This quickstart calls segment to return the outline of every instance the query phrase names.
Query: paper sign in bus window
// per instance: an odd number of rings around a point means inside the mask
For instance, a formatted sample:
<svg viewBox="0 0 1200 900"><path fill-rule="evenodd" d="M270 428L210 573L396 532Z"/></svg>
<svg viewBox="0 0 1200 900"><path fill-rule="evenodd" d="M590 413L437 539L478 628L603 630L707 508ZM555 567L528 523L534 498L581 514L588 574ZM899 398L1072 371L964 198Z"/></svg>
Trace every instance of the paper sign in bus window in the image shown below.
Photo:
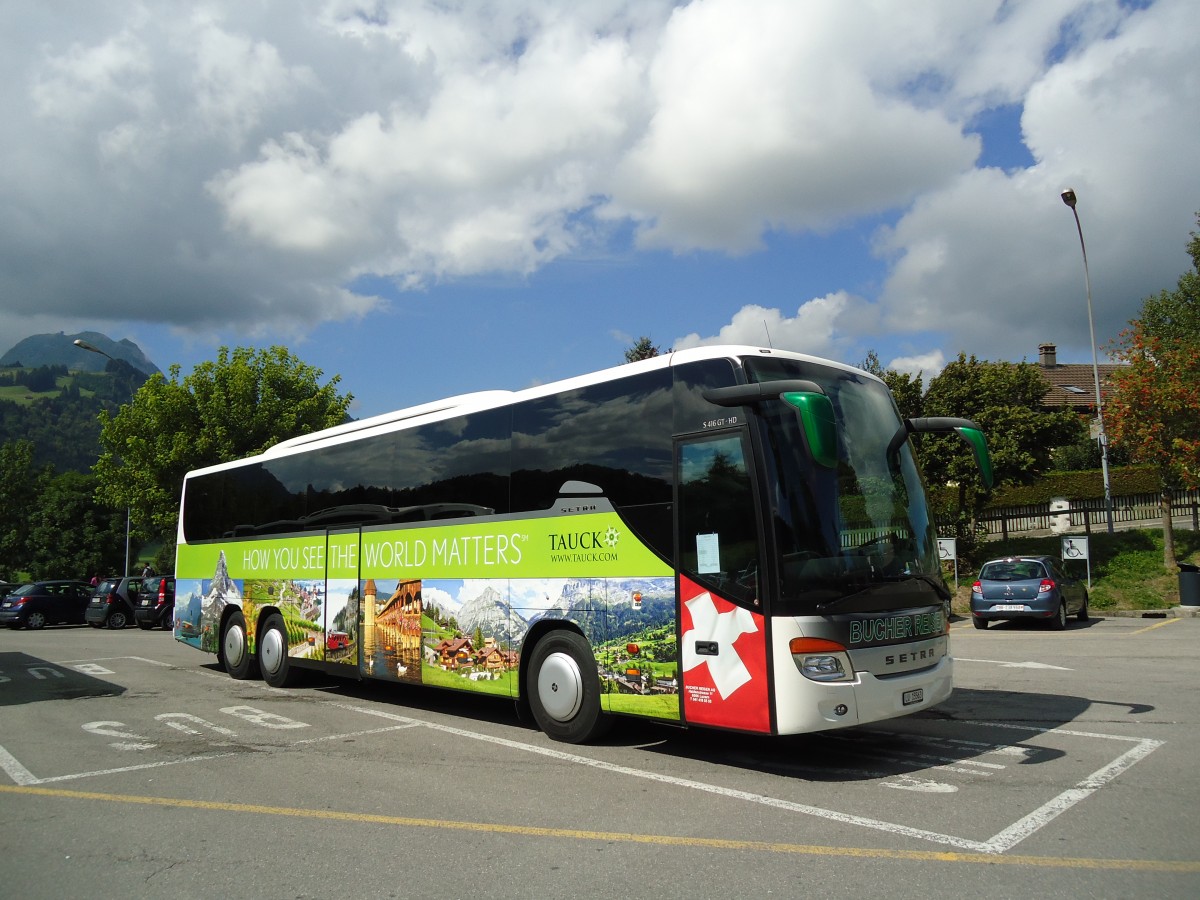
<svg viewBox="0 0 1200 900"><path fill-rule="evenodd" d="M701 574L719 573L721 569L720 562L719 537L717 533L701 534L696 535L697 561L697 572Z"/></svg>

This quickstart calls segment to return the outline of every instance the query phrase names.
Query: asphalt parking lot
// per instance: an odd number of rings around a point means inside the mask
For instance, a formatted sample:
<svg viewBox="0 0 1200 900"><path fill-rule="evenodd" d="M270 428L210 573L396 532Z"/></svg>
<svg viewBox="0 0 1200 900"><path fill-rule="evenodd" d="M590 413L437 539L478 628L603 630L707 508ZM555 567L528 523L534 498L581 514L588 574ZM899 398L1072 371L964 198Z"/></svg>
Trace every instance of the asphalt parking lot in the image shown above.
<svg viewBox="0 0 1200 900"><path fill-rule="evenodd" d="M285 692L229 679L213 660L158 633L59 627L37 632L0 630L0 856L5 896L274 897L711 897L812 894L906 897L1126 896L1189 897L1200 895L1198 640L1200 619L1100 618L1054 633L1020 622L978 632L965 620L951 627L957 686L950 702L917 716L839 732L772 739L627 723L595 747L557 744L517 720L511 704L426 690L316 678Z"/></svg>

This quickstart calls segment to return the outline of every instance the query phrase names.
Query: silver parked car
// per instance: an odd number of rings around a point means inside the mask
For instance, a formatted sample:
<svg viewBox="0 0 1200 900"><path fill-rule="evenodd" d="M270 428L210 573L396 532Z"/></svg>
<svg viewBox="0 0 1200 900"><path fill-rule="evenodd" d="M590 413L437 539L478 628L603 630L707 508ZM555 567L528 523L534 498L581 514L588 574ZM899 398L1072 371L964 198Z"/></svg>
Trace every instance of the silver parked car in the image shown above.
<svg viewBox="0 0 1200 900"><path fill-rule="evenodd" d="M991 621L1026 618L1048 620L1053 629L1065 628L1068 616L1074 615L1081 621L1088 620L1088 593L1084 583L1065 574L1057 560L1047 556L1021 556L993 560L985 563L972 587L970 605L973 623L976 628L986 629Z"/></svg>

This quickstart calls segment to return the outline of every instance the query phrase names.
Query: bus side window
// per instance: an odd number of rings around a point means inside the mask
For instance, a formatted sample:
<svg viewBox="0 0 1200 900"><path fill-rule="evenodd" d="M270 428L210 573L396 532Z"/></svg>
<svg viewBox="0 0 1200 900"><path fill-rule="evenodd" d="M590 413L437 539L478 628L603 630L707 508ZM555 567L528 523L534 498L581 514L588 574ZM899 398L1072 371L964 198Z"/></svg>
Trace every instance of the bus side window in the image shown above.
<svg viewBox="0 0 1200 900"><path fill-rule="evenodd" d="M757 604L759 544L751 482L746 459L745 436L739 432L694 439L679 443L678 457L680 569L699 583L712 588L732 600L752 605Z"/></svg>

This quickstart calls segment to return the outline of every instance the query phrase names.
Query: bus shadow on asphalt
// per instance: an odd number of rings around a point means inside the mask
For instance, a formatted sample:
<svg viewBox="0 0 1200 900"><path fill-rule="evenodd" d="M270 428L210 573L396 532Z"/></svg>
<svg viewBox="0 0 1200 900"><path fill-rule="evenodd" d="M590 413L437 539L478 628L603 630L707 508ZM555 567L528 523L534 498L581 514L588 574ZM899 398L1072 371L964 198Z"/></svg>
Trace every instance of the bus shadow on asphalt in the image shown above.
<svg viewBox="0 0 1200 900"><path fill-rule="evenodd" d="M83 666L64 666L21 652L0 652L0 706L13 706L46 701L119 696L127 691L125 687L105 680L87 672Z"/></svg>
<svg viewBox="0 0 1200 900"><path fill-rule="evenodd" d="M517 741L545 742L568 753L589 754L589 748L619 748L771 774L806 781L835 783L873 780L883 776L916 774L934 767L966 763L999 747L1010 754L1009 764L1031 766L1047 764L1065 757L1064 749L1039 742L1038 735L1071 724L1096 704L1114 705L1130 717L1154 711L1153 705L1112 704L1106 700L1056 694L989 689L956 688L951 697L938 706L912 715L865 725L799 735L774 736L703 729L685 729L655 721L618 716L610 733L593 744L578 746L548 742L532 722L523 721L507 698L385 682L344 680L306 671L298 687L346 700L381 704L397 714L452 716L465 731L485 724L520 730Z"/></svg>
<svg viewBox="0 0 1200 900"><path fill-rule="evenodd" d="M911 716L823 732L775 737L727 732L699 731L664 736L659 728L656 741L642 745L644 751L808 781L835 783L873 780L882 777L917 774L934 768L976 764L976 758L999 752L1007 755L1007 765L1038 766L1067 758L1065 749L1040 740L1039 736L1077 721L1085 711L1106 701L1068 695L957 688L949 700L932 709ZM1153 711L1153 706L1116 704L1132 716ZM642 727L641 736L653 740L649 729Z"/></svg>

